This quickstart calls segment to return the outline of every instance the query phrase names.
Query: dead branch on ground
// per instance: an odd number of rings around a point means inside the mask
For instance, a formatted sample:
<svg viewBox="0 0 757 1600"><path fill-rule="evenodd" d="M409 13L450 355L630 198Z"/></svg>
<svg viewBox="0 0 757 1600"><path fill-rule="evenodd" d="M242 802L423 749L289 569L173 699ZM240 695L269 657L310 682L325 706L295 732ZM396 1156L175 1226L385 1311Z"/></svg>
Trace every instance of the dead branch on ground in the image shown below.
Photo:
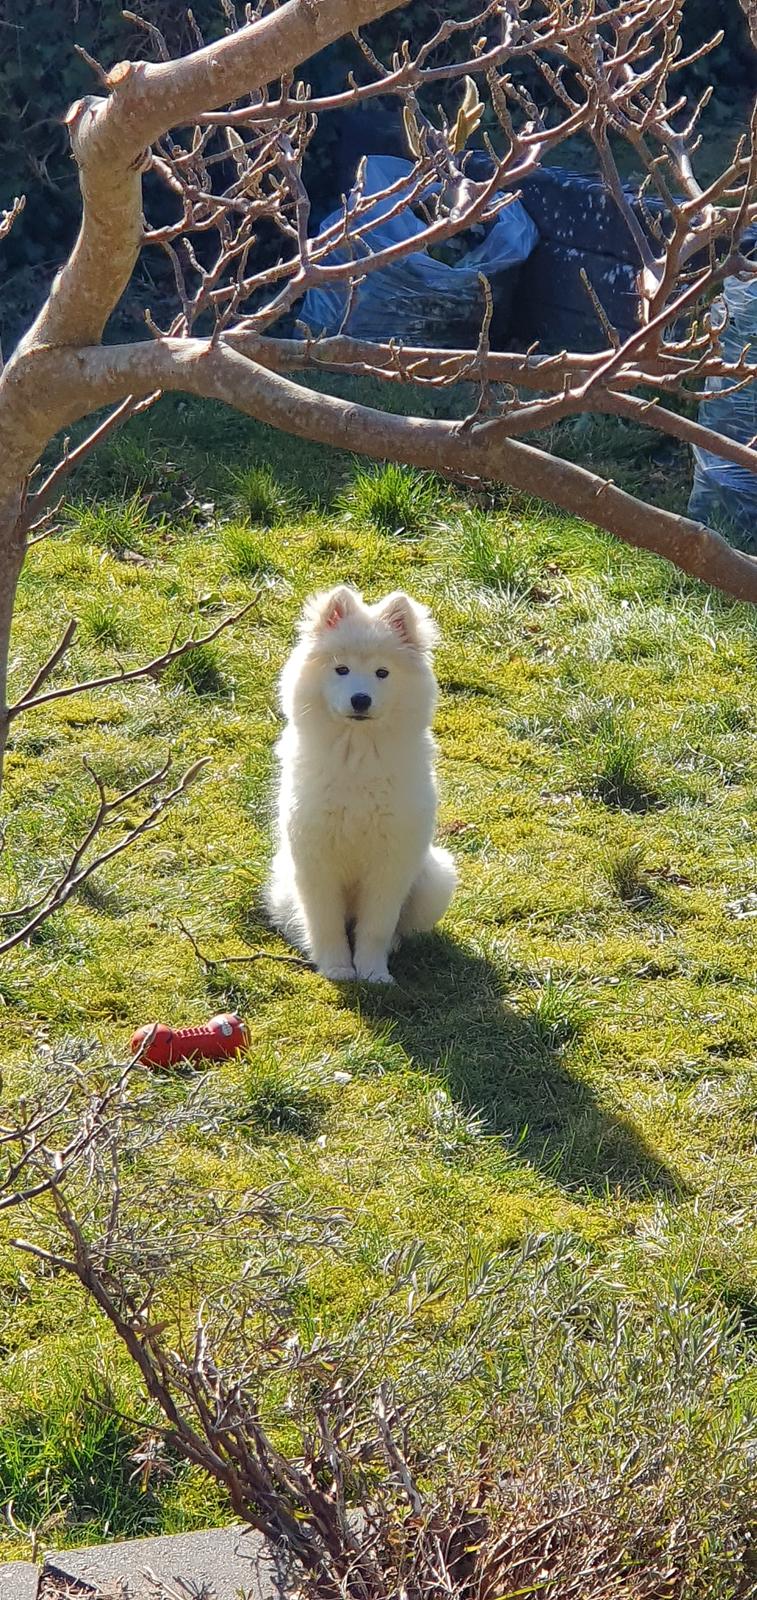
<svg viewBox="0 0 757 1600"><path fill-rule="evenodd" d="M96 789L98 800L91 822L63 868L34 900L0 913L0 921L17 925L0 942L0 956L32 938L42 924L62 908L93 875L157 827L166 811L182 797L207 764L208 758L201 758L193 763L173 786L160 794L159 789L170 772L170 759L158 770L137 782L128 789L109 799L101 779L85 759L84 766ZM133 803L148 796L148 808L137 821L133 820ZM101 849L103 835L116 832L116 841Z"/></svg>

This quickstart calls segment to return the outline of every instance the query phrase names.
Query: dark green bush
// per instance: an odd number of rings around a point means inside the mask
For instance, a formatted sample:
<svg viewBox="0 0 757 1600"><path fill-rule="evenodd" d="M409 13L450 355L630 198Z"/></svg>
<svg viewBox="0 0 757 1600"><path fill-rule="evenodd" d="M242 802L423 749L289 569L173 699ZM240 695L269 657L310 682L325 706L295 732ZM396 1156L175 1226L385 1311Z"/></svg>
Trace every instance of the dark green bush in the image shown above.
<svg viewBox="0 0 757 1600"><path fill-rule="evenodd" d="M5 0L0 28L0 210L18 193L26 193L27 206L22 225L17 226L5 247L5 260L13 267L53 265L73 234L78 214L77 174L69 156L67 135L62 119L69 104L81 95L99 92L90 69L74 49L76 43L83 46L107 67L122 58L153 54L147 35L124 20L121 0L51 0L46 4L31 5L28 0ZM177 54L193 47L193 37L182 0L155 0L142 10L165 32L170 46ZM218 0L195 0L192 10L203 35L209 40L222 34L225 20Z"/></svg>

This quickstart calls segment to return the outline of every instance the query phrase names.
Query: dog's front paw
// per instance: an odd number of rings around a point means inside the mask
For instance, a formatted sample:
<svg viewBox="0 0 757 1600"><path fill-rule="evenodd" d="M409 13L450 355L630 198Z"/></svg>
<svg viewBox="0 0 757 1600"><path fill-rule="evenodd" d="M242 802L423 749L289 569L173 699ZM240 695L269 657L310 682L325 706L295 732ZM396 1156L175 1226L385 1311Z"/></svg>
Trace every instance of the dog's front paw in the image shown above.
<svg viewBox="0 0 757 1600"><path fill-rule="evenodd" d="M331 964L327 963L318 966L317 970L321 976L332 982L344 982L355 981L356 973L352 964Z"/></svg>
<svg viewBox="0 0 757 1600"><path fill-rule="evenodd" d="M372 963L361 964L358 960L355 966L355 973L359 980L378 984L391 985L395 981L390 973L386 964Z"/></svg>

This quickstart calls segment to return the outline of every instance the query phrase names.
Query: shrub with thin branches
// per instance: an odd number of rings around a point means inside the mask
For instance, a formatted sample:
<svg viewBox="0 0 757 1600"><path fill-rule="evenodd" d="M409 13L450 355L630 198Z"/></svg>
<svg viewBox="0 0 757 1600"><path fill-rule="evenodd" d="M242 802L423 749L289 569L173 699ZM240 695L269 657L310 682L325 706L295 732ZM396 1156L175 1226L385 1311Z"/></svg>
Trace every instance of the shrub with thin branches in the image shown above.
<svg viewBox="0 0 757 1600"><path fill-rule="evenodd" d="M751 1542L755 1512L748 1471L757 1446L757 1422L739 1395L745 1359L733 1320L662 1259L654 1266L642 1296L629 1246L600 1264L587 1243L570 1234L525 1240L516 1251L466 1260L454 1281L415 1243L386 1255L383 1292L346 1325L327 1335L302 1303L314 1262L350 1252L349 1234L339 1213L288 1206L280 1188L224 1202L195 1192L162 1157L162 1147L189 1121L219 1137L230 1114L211 1082L170 1106L135 1062L108 1074L84 1057L50 1059L45 1105L26 1103L17 1123L0 1127L0 1205L25 1216L15 1246L47 1271L72 1275L109 1323L135 1364L150 1412L149 1433L217 1481L236 1515L274 1540L290 1559L293 1578L303 1596L480 1600L537 1594L553 1600L742 1600L757 1593Z"/></svg>

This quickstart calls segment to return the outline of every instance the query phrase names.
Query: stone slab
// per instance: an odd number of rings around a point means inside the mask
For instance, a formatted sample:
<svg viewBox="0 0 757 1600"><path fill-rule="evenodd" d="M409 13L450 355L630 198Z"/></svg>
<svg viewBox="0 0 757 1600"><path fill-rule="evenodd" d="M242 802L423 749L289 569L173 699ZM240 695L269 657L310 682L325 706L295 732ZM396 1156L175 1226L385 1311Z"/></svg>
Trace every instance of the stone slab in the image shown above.
<svg viewBox="0 0 757 1600"><path fill-rule="evenodd" d="M237 1527L140 1539L81 1549L47 1552L43 1573L45 1577L67 1579L80 1586L81 1600L87 1600L87 1589L100 1600L164 1600L159 1588L162 1583L172 1600L239 1600L240 1593L248 1600L282 1600L288 1592L277 1568L276 1555L259 1534ZM18 1600L28 1600L22 1593Z"/></svg>
<svg viewBox="0 0 757 1600"><path fill-rule="evenodd" d="M32 1563L21 1561L7 1563L0 1562L0 1600L36 1600L40 1574L40 1569Z"/></svg>

